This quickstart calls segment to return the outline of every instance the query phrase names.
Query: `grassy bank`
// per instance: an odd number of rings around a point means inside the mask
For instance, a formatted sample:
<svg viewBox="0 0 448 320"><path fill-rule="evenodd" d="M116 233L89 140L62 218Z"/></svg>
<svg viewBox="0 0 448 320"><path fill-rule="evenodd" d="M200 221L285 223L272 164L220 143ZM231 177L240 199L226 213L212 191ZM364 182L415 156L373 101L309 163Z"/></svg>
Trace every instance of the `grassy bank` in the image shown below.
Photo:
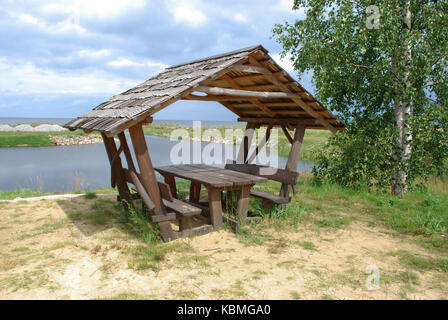
<svg viewBox="0 0 448 320"><path fill-rule="evenodd" d="M88 135L81 130L76 131L50 132L0 132L0 148L13 147L32 147L53 146L54 144L49 137L51 135L56 135L70 137L77 135ZM300 157L303 160L314 160L314 152L320 148L327 140L331 132L320 130L307 130L305 135ZM152 124L144 126L144 131L146 135L156 136L169 138L174 130L179 129L186 130L191 138L193 135L193 128L184 126L168 124ZM290 149L290 144L280 129L278 132L278 152L279 156L288 157ZM226 137L226 130L240 130L241 134L244 130L244 125L239 125L228 127L202 127L202 134L209 129L218 130L222 137ZM256 135L260 137L264 136L265 129L257 129Z"/></svg>
<svg viewBox="0 0 448 320"><path fill-rule="evenodd" d="M300 157L303 160L314 160L314 152L320 148L327 140L331 134L329 131L319 130L306 130ZM152 124L150 125L144 126L144 131L146 135L159 136L169 138L174 130L186 130L191 138L193 137L193 128L178 125L166 124ZM208 127L201 127L201 136L203 137L205 132L209 130L218 130L222 138L226 138L226 130L239 130L243 134L245 127L244 125L238 125L236 126ZM290 151L290 144L289 142L280 129L278 132L278 153L280 156L287 157ZM265 132L265 128L255 130L257 137L263 137ZM293 136L293 132L291 132L291 136Z"/></svg>
<svg viewBox="0 0 448 320"><path fill-rule="evenodd" d="M49 137L51 135L55 136L60 135L69 137L77 135L88 135L81 130L72 131L52 132L22 132L18 131L8 132L0 132L0 148L13 147L34 147L53 146L54 144Z"/></svg>

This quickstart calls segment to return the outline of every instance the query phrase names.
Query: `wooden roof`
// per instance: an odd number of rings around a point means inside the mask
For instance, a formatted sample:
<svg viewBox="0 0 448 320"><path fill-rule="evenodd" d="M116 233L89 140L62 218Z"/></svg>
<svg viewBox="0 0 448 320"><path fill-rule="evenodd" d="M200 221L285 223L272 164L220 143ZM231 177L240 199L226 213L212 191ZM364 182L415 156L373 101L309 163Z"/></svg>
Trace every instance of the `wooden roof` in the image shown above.
<svg viewBox="0 0 448 320"><path fill-rule="evenodd" d="M206 101L217 101L239 116L239 121L255 122L259 125L278 125L295 126L298 122L309 128L328 129L333 132L344 129L345 125L339 120L297 82L271 58L262 46L255 46L167 68L161 73L137 86L111 98L88 112L69 122L64 126L72 130L81 129L88 131L100 131L110 135L116 134L138 123L143 122L159 111L180 99ZM202 94L193 94L198 91Z"/></svg>

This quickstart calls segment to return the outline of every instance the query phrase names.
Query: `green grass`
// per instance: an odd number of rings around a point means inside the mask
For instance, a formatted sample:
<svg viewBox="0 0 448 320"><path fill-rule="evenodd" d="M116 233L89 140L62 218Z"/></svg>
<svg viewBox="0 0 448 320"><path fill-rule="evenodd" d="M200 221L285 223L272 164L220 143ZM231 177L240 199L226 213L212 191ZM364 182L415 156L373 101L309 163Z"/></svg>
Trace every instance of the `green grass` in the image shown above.
<svg viewBox="0 0 448 320"><path fill-rule="evenodd" d="M435 259L428 257L423 257L417 254L412 253L404 250L397 250L399 251L389 253L390 255L398 257L401 264L412 268L419 271L434 270L441 272L448 272L448 259L444 258L440 259Z"/></svg>
<svg viewBox="0 0 448 320"><path fill-rule="evenodd" d="M261 244L276 237L271 233L272 228L278 231L297 229L301 224L306 223L312 224L315 228L334 229L341 228L355 221L363 221L374 227L378 225L383 225L399 233L413 235L416 240L431 248L448 249L448 179L434 179L428 182L424 190L411 190L408 194L401 198L385 193L372 192L345 188L334 184L324 183L317 183L310 174L302 174L298 181L298 194L294 195L290 204L288 204L285 210L275 210L269 213L263 211L258 200L251 199L250 208L254 214L265 217L261 225L247 227L240 232L241 239L246 243ZM280 184L274 181L255 185L257 189L277 194L280 189Z"/></svg>
<svg viewBox="0 0 448 320"><path fill-rule="evenodd" d="M10 190L4 191L0 190L0 200L12 200L18 197L23 198L35 197L49 195L61 194L67 192L44 192L38 189L37 190L29 188L19 188L21 189ZM86 193L85 198L90 199L96 198L98 194L113 194L117 193L117 190L113 188L100 188L98 189L90 190L84 191L86 190L76 190L72 192L78 194L82 193Z"/></svg>
<svg viewBox="0 0 448 320"><path fill-rule="evenodd" d="M92 199L97 198L97 194L96 193L92 191L88 191L84 196L85 199Z"/></svg>
<svg viewBox="0 0 448 320"><path fill-rule="evenodd" d="M12 200L19 197L22 198L34 197L46 195L52 194L47 192L43 192L40 190L35 190L28 188L20 188L22 189L18 189L5 191L0 190L0 200Z"/></svg>
<svg viewBox="0 0 448 320"><path fill-rule="evenodd" d="M88 135L81 130L75 130L77 131L47 132L0 132L0 148L11 147L22 147L26 146L30 147L34 147L53 146L53 142L49 138L50 135L61 135L70 137L77 135Z"/></svg>

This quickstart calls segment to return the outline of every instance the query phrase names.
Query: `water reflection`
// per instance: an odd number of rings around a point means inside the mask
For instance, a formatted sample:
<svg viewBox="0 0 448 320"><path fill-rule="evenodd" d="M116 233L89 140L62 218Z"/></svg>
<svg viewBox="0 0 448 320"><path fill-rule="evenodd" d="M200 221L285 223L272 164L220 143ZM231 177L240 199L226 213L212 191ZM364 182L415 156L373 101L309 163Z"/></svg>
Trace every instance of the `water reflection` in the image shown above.
<svg viewBox="0 0 448 320"><path fill-rule="evenodd" d="M8 190L22 188L40 189L46 192L58 191L65 192L83 189L94 189L104 187L110 187L110 168L103 144L86 145L51 147L38 147L6 148L0 149L0 190ZM146 136L148 147L154 166L171 165L170 156L171 148L179 142L171 141L166 138ZM208 143L195 142L190 144L190 153L192 161L193 150L204 150ZM300 161L298 168L299 172L312 170L313 163L309 161ZM221 162L213 165L223 167L226 159L223 145L216 145L217 148L223 148ZM278 163L280 168L285 167L286 159L280 157ZM231 150L234 159L236 154L236 147L228 146Z"/></svg>

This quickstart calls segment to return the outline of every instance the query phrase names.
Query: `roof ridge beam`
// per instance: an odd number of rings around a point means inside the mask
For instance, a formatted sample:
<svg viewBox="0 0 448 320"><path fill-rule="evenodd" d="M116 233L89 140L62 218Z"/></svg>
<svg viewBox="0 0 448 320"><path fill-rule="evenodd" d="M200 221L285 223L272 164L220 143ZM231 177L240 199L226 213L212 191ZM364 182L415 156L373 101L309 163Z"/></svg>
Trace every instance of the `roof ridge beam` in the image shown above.
<svg viewBox="0 0 448 320"><path fill-rule="evenodd" d="M299 95L295 93L277 92L273 92L251 91L247 90L231 89L219 87L203 86L199 86L195 88L195 91L202 92L209 94L221 96L233 96L242 97L265 98L299 98Z"/></svg>
<svg viewBox="0 0 448 320"><path fill-rule="evenodd" d="M233 65L229 67L230 70L235 71L251 73L256 73L263 74L267 71L269 71L267 68L263 67L248 65L244 65L240 64L242 65Z"/></svg>

